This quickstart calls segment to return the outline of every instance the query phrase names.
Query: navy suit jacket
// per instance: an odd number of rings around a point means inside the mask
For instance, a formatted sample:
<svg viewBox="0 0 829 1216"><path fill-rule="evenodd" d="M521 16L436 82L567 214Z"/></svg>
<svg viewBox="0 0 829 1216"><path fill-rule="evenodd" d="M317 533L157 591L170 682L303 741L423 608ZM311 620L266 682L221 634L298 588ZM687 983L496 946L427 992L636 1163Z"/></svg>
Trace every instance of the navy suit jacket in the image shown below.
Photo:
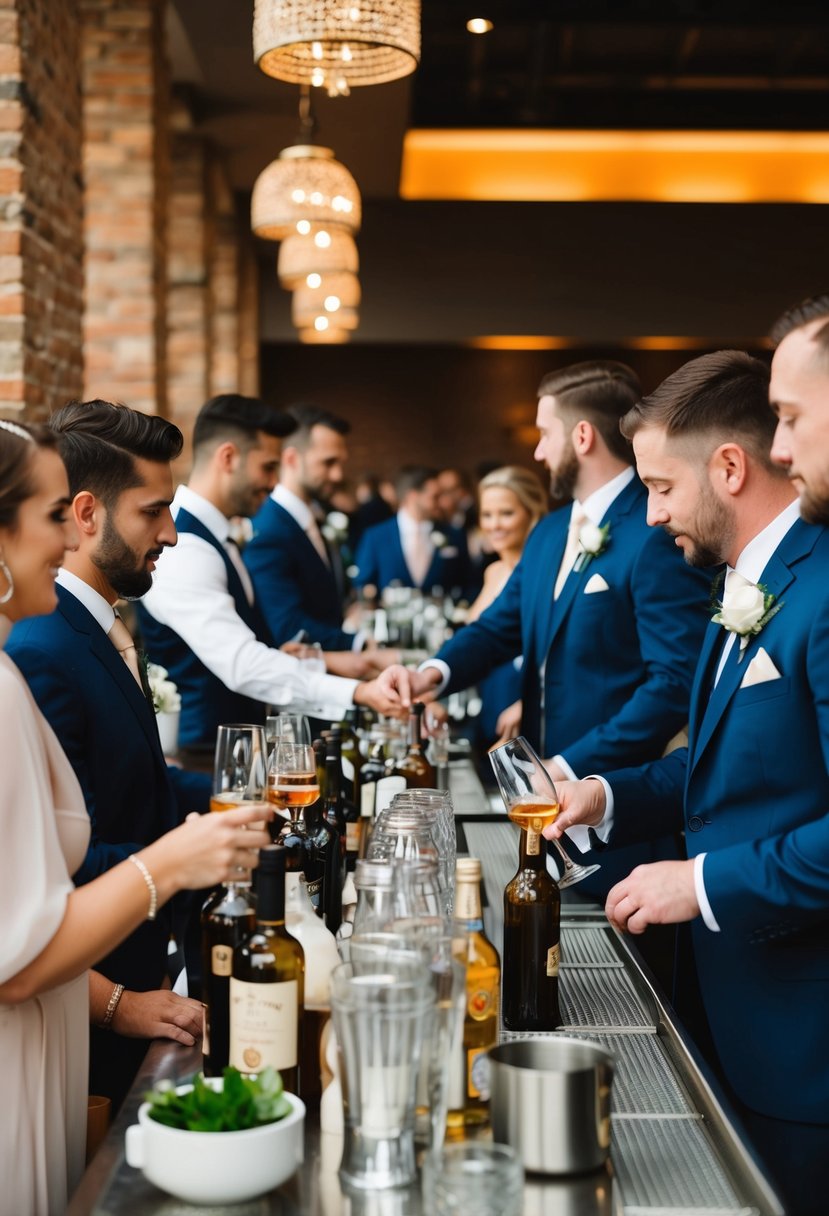
<svg viewBox="0 0 829 1216"><path fill-rule="evenodd" d="M253 520L254 536L243 549L243 558L253 581L258 603L277 647L290 640L303 629L326 650L351 649L354 638L342 629L342 602L340 592L332 566L323 561L312 542L290 513L269 496Z"/></svg>
<svg viewBox="0 0 829 1216"><path fill-rule="evenodd" d="M829 530L797 521L781 542L759 581L782 607L740 654L737 640L715 688L710 692L726 634L719 625L709 624L692 691L689 747L644 768L608 774L615 801L613 844L663 829L666 818L684 825L689 856L706 853L703 869L705 890L721 932L711 932L699 917L692 923L692 939L702 998L722 1067L739 1098L752 1109L770 1117L827 1124L829 1116L829 744ZM780 677L742 687L750 665L761 649L769 656Z"/></svg>
<svg viewBox="0 0 829 1216"><path fill-rule="evenodd" d="M428 593L435 585L449 592L458 587L465 594L470 594L474 587L465 534L461 530L445 525L434 528L447 538L447 544L435 550L426 578L419 585L414 582L404 557L397 516L367 529L360 540L355 561L358 571L354 581L359 588L371 583L381 591L393 581L407 587L418 587Z"/></svg>
<svg viewBox="0 0 829 1216"><path fill-rule="evenodd" d="M646 524L646 491L636 477L613 501L603 521L611 526L605 551L568 576L557 601L552 594L565 547L571 512L567 506L542 519L530 534L520 561L502 593L478 620L464 628L438 652L452 670L448 692L469 686L504 661L522 653L523 733L544 757L560 753L579 776L657 757L687 722L692 676L708 618L709 576L687 566L671 538ZM602 871L582 889L602 895L635 864L654 856L641 850L626 857L601 855ZM591 582L606 589L589 591Z"/></svg>

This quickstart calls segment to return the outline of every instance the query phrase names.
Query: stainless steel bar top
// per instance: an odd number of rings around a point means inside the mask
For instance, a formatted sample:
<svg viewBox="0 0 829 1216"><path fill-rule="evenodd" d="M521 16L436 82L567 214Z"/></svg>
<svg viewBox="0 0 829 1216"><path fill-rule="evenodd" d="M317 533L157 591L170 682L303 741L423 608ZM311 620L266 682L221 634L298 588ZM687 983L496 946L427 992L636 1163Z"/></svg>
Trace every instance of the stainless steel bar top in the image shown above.
<svg viewBox="0 0 829 1216"><path fill-rule="evenodd" d="M616 1072L613 1088L611 1166L598 1174L569 1178L528 1177L525 1187L524 1216L782 1216L783 1209L742 1140L702 1062L628 941L612 930L595 905L564 902L562 917L561 1005L566 1032L597 1040L616 1057ZM238 1216L417 1216L421 1211L419 1189L344 1195L338 1183L339 1141L319 1133L315 1112L308 1116L305 1165L290 1182L262 1199L229 1208L192 1208L161 1193L124 1161L124 1137L146 1089L159 1079L187 1080L200 1065L199 1051L160 1041L152 1046L130 1095L70 1204L68 1216L112 1216L116 1213L152 1216L221 1211ZM501 890L515 868L516 851L513 825L503 822L464 824L469 852L485 860L488 930L501 949Z"/></svg>

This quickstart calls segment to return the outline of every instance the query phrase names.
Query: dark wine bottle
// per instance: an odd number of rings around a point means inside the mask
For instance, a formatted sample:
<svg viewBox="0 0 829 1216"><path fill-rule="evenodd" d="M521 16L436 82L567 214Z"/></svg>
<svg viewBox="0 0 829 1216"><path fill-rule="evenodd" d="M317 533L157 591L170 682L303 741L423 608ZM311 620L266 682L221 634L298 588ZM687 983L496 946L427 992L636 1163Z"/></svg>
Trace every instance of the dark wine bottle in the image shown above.
<svg viewBox="0 0 829 1216"><path fill-rule="evenodd" d="M502 979L502 1015L504 1026L510 1031L554 1031L561 1023L558 998L558 977L560 953L560 892L557 884L546 870L547 843L543 836L531 830L521 830L519 870L506 886L504 893L504 934Z"/></svg>
<svg viewBox="0 0 829 1216"><path fill-rule="evenodd" d="M230 883L211 894L201 911L203 1026L203 1070L206 1076L220 1076L229 1062L230 1038L230 983L234 950L255 926L255 903L250 887L245 884Z"/></svg>
<svg viewBox="0 0 829 1216"><path fill-rule="evenodd" d="M352 871L359 853L359 834L360 830L359 807L352 797L355 770L353 764L346 765L346 757L344 753L345 736L340 725L334 725L329 732L324 733L327 747L326 758L329 752L335 755L338 768L338 786L337 795L338 805L337 818L338 828L343 836L346 868ZM355 736L355 751L360 759ZM351 774L350 779L346 779L346 770Z"/></svg>
<svg viewBox="0 0 829 1216"><path fill-rule="evenodd" d="M333 836L323 883L324 893L324 916L327 928L335 934L342 921L342 891L345 880L347 863L346 846L346 826L341 797L341 773L338 740L334 731L326 734L326 758L325 795L323 803L323 821Z"/></svg>
<svg viewBox="0 0 829 1216"><path fill-rule="evenodd" d="M385 736L372 733L369 754L361 773L360 802L360 835L358 856L361 860L366 857L368 844L375 818L378 782L385 778L387 771L385 755Z"/></svg>
<svg viewBox="0 0 829 1216"><path fill-rule="evenodd" d="M305 837L304 872L310 900L317 916L324 917L326 904L326 883L329 870L333 868L332 881L339 876L339 839L322 819L322 802L318 801L304 810Z"/></svg>
<svg viewBox="0 0 829 1216"><path fill-rule="evenodd" d="M285 851L276 846L259 851L260 863L257 872L257 906L255 927L234 951L232 976L230 982L230 1063L245 1074L257 1074L270 1065L281 1073L285 1090L295 1094L299 1092L298 1061L304 993L304 954L300 943L285 929Z"/></svg>
<svg viewBox="0 0 829 1216"><path fill-rule="evenodd" d="M408 788L435 788L436 771L426 757L421 733L422 717L425 708L423 702L415 702L411 707L409 719L409 738L407 751L395 768L395 774L404 778Z"/></svg>

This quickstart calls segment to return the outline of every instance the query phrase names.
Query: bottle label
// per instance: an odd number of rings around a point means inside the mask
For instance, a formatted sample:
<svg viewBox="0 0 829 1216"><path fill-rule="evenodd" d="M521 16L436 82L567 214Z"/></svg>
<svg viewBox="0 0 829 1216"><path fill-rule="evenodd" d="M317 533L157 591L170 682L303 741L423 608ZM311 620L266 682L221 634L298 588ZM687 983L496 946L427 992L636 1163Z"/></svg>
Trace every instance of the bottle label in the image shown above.
<svg viewBox="0 0 829 1216"><path fill-rule="evenodd" d="M529 856L537 856L540 852L540 834L528 828L527 831L526 854Z"/></svg>
<svg viewBox="0 0 829 1216"><path fill-rule="evenodd" d="M312 900L318 899L323 885L323 880L321 876L320 878L307 882L307 893Z"/></svg>
<svg viewBox="0 0 829 1216"><path fill-rule="evenodd" d="M469 1017L476 1021L480 1021L493 1016L497 1009L499 975L494 971L494 984L490 986L485 986L479 982L468 992L467 1009Z"/></svg>
<svg viewBox="0 0 829 1216"><path fill-rule="evenodd" d="M230 983L230 1064L245 1073L257 1073L269 1065L277 1070L293 1068L297 1065L298 1047L298 981L294 980L275 983L250 983L232 977Z"/></svg>
<svg viewBox="0 0 829 1216"><path fill-rule="evenodd" d="M359 851L361 827L359 821L352 822L348 821L346 824L346 844L347 852L352 853L356 853Z"/></svg>
<svg viewBox="0 0 829 1216"><path fill-rule="evenodd" d="M349 758L342 754L341 759L341 765L343 776L347 782L353 786L355 778L355 768L354 764Z"/></svg>
<svg viewBox="0 0 829 1216"><path fill-rule="evenodd" d="M373 818L375 808L376 786L376 782L368 782L362 785L360 793L360 814L362 818Z"/></svg>
<svg viewBox="0 0 829 1216"><path fill-rule="evenodd" d="M548 977L557 977L559 973L560 957L560 945L556 944L548 949L547 956L546 973Z"/></svg>
<svg viewBox="0 0 829 1216"><path fill-rule="evenodd" d="M467 1056L467 1091L469 1097L487 1101L490 1097L490 1063L486 1047L469 1049Z"/></svg>
<svg viewBox="0 0 829 1216"><path fill-rule="evenodd" d="M480 922L482 917L480 894L477 882L461 882L456 886L455 919L461 921L475 921Z"/></svg>
<svg viewBox="0 0 829 1216"><path fill-rule="evenodd" d="M213 946L211 952L211 970L213 975L225 977L231 976L232 972L232 964L233 950L231 946L221 944Z"/></svg>

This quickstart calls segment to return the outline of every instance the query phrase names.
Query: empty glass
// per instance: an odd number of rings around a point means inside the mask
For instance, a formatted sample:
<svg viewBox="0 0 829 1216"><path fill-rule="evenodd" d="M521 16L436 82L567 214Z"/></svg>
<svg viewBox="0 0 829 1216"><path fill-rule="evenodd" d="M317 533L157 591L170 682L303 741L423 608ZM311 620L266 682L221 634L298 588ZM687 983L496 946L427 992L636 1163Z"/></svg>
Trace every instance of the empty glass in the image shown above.
<svg viewBox="0 0 829 1216"><path fill-rule="evenodd" d="M435 1216L520 1216L523 1199L523 1169L515 1152L506 1145L470 1141L445 1146L439 1151L430 1152L424 1160L422 1174L423 1210Z"/></svg>

